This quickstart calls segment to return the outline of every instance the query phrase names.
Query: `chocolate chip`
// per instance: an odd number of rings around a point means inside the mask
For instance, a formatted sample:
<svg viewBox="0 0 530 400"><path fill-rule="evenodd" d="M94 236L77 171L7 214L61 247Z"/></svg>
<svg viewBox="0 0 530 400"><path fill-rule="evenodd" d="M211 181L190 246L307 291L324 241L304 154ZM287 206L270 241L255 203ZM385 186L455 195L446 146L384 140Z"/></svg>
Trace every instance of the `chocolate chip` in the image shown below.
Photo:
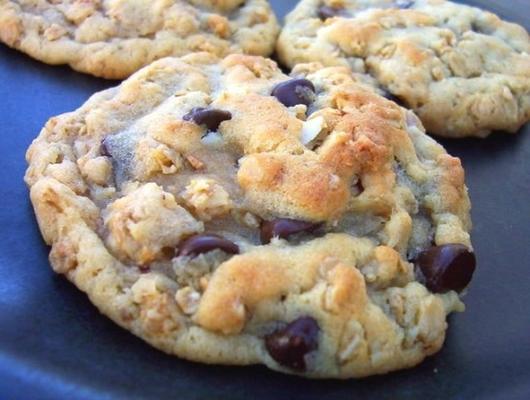
<svg viewBox="0 0 530 400"><path fill-rule="evenodd" d="M199 125L204 125L211 131L216 131L219 127L219 125L224 121L229 120L233 117L230 112L218 109L198 107L193 109L187 114L183 116L183 119L187 121L192 121Z"/></svg>
<svg viewBox="0 0 530 400"><path fill-rule="evenodd" d="M387 90L383 90L383 97L398 104L399 105L401 105L401 100L396 96L389 91Z"/></svg>
<svg viewBox="0 0 530 400"><path fill-rule="evenodd" d="M150 266L148 266L140 265L139 268L141 274L146 274L150 272L151 272L151 270Z"/></svg>
<svg viewBox="0 0 530 400"><path fill-rule="evenodd" d="M306 79L298 78L282 82L275 86L271 94L278 99L283 104L288 107L290 107L301 104L308 106L312 103L315 97L315 88L312 82Z"/></svg>
<svg viewBox="0 0 530 400"><path fill-rule="evenodd" d="M406 9L410 8L414 5L415 1L411 0L396 0L395 3L396 6L401 9Z"/></svg>
<svg viewBox="0 0 530 400"><path fill-rule="evenodd" d="M358 196L363 193L365 189L360 178L352 185L352 195L354 196Z"/></svg>
<svg viewBox="0 0 530 400"><path fill-rule="evenodd" d="M218 249L230 254L239 254L239 248L236 244L217 235L211 234L199 234L201 235L196 235L189 238L180 244L177 252L177 256L189 256L194 257L200 254L209 252Z"/></svg>
<svg viewBox="0 0 530 400"><path fill-rule="evenodd" d="M273 237L278 237L286 240L291 235L303 232L312 232L321 225L319 224L291 219L276 219L271 221L264 221L261 226L260 238L262 243L265 244L270 243Z"/></svg>
<svg viewBox="0 0 530 400"><path fill-rule="evenodd" d="M302 317L292 322L283 328L265 336L265 345L268 352L273 359L281 365L299 371L306 371L306 355L307 355L318 348L318 336L320 329L316 320L311 317Z"/></svg>
<svg viewBox="0 0 530 400"><path fill-rule="evenodd" d="M318 16L321 20L325 20L331 18L345 15L345 11L343 10L344 9L327 6L324 5L319 8L317 12Z"/></svg>
<svg viewBox="0 0 530 400"><path fill-rule="evenodd" d="M103 156L110 157L112 156L109 150L107 140L106 142L106 138L102 140L100 146L100 154Z"/></svg>
<svg viewBox="0 0 530 400"><path fill-rule="evenodd" d="M416 266L424 279L426 287L434 293L444 293L452 290L460 292L467 287L471 280L476 267L476 259L474 253L465 246L460 244L445 244L447 245L434 246L420 253L416 260Z"/></svg>

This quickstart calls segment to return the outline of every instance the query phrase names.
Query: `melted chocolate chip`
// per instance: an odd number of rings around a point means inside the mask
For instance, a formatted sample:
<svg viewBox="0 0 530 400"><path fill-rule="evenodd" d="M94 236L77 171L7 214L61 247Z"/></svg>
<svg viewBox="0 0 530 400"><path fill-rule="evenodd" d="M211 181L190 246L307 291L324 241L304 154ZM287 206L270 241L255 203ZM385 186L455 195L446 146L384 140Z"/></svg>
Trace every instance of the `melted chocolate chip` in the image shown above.
<svg viewBox="0 0 530 400"><path fill-rule="evenodd" d="M218 109L198 107L191 110L188 114L184 115L183 119L187 121L192 121L199 125L204 125L211 131L216 131L219 127L219 125L224 121L229 120L233 117L230 112Z"/></svg>
<svg viewBox="0 0 530 400"><path fill-rule="evenodd" d="M264 244L270 243L273 237L278 237L286 240L291 235L303 232L312 232L321 225L319 224L291 219L276 219L271 221L264 221L261 226L260 238L263 245Z"/></svg>
<svg viewBox="0 0 530 400"><path fill-rule="evenodd" d="M317 12L318 16L321 20L325 20L331 18L345 15L345 11L343 10L344 9L327 6L324 5L319 8Z"/></svg>
<svg viewBox="0 0 530 400"><path fill-rule="evenodd" d="M434 246L420 253L416 260L416 266L423 277L427 288L435 293L444 293L452 290L460 292L466 288L470 282L476 267L476 259L474 253L469 250L466 246L459 244L445 244L447 245Z"/></svg>
<svg viewBox="0 0 530 400"><path fill-rule="evenodd" d="M281 103L288 107L295 106L301 104L308 106L313 102L315 95L315 88L312 82L306 79L300 78L292 79L278 84L272 91L272 96L276 97Z"/></svg>
<svg viewBox="0 0 530 400"><path fill-rule="evenodd" d="M217 235L211 234L202 234L200 235L196 235L189 238L180 244L177 252L177 256L189 256L194 257L200 254L209 252L218 249L230 254L239 254L239 248L236 244Z"/></svg>
<svg viewBox="0 0 530 400"><path fill-rule="evenodd" d="M302 317L292 322L283 328L276 331L270 334L265 337L265 345L268 352L273 359L281 365L299 371L306 371L306 355L307 355L318 348L318 337L320 329L316 320L310 317Z"/></svg>

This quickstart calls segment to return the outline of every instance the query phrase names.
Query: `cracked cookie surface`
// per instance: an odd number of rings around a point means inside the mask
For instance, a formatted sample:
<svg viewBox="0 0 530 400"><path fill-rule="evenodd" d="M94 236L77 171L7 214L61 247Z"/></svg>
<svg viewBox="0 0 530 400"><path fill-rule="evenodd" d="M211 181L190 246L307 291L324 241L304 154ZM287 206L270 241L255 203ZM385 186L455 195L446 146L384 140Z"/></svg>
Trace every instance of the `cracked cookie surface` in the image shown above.
<svg viewBox="0 0 530 400"><path fill-rule="evenodd" d="M25 177L42 234L51 247L51 266L85 291L102 313L156 347L184 358L209 363L242 364L262 363L276 370L312 377L361 377L410 367L439 350L444 342L448 313L464 310L458 292L468 285L475 265L470 240L470 205L461 164L425 133L417 116L379 95L369 76L352 74L348 67L323 67L317 63L298 65L289 78L271 60L253 56L231 55L221 60L205 53L159 60L136 73L119 86L94 95L79 110L50 119L26 154L29 166Z"/></svg>
<svg viewBox="0 0 530 400"><path fill-rule="evenodd" d="M276 19L267 0L136 0L132 1L116 0L24 0L20 1L0 0L0 40L11 47L18 49L41 61L51 64L68 64L75 70L110 79L123 79L154 60L169 56L181 56L194 52L208 52L222 57L232 53L243 53L266 56L272 53L279 29Z"/></svg>
<svg viewBox="0 0 530 400"><path fill-rule="evenodd" d="M346 65L355 71L369 73L388 91L417 113L429 133L447 137L486 136L493 131L515 132L530 119L530 38L523 27L503 21L492 13L472 7L443 0L302 0L287 18L277 46L278 56L288 67L303 62L317 61L327 65Z"/></svg>

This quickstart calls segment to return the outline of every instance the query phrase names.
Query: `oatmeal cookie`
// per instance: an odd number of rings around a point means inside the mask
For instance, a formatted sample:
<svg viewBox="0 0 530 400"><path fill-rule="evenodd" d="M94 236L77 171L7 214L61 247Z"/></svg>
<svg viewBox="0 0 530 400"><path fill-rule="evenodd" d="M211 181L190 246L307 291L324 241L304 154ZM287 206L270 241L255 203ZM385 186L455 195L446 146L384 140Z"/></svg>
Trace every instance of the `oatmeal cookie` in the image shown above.
<svg viewBox="0 0 530 400"><path fill-rule="evenodd" d="M520 127L530 120L530 38L523 27L503 21L492 13L465 5L443 0L302 0L287 18L277 48L281 61L291 67L302 62L317 61L327 65L345 65L355 71L369 73L391 94L417 113L429 133L447 137L486 136L493 131L517 132Z"/></svg>
<svg viewBox="0 0 530 400"><path fill-rule="evenodd" d="M276 19L267 0L36 0L0 0L0 41L48 64L68 64L75 70L110 79L122 79L155 60L168 56L180 56L193 52L208 52L221 57L233 53L243 53L266 56L272 53L279 29Z"/></svg>
<svg viewBox="0 0 530 400"><path fill-rule="evenodd" d="M464 309L459 295L468 285L476 265L470 241L470 206L461 163L426 134L418 117L379 94L368 76L352 74L348 67L323 67L317 63L300 65L287 77L273 61L256 56L232 55L222 59L203 53L156 61L114 88L96 94L78 110L51 119L28 150L26 180L43 237L51 247L50 259L53 269L75 283L106 316L158 348L184 358L207 363L244 364L262 363L276 370L312 377L361 377L413 366L440 349L445 338L447 314Z"/></svg>

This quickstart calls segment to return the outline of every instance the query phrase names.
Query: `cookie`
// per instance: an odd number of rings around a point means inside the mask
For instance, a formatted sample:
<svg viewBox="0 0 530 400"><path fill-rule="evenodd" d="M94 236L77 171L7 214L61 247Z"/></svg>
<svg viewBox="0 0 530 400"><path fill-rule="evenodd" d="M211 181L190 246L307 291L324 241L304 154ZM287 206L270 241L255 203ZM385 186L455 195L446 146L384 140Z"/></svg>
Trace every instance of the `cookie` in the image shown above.
<svg viewBox="0 0 530 400"><path fill-rule="evenodd" d="M369 77L352 74L347 67L323 67L316 63L299 65L289 78L273 61L255 56L231 55L222 60L207 54L194 54L179 58L165 58L145 67L119 86L96 94L77 111L50 119L28 151L26 180L43 237L51 247L50 259L53 269L75 283L106 316L158 348L192 361L229 364L265 364L275 370L312 377L361 377L413 366L442 347L449 312L464 310L459 294L469 283L476 265L470 241L470 206L461 163L426 134L416 115L379 95Z"/></svg>
<svg viewBox="0 0 530 400"><path fill-rule="evenodd" d="M493 14L473 7L442 0L302 0L286 19L286 25L281 34L277 48L281 61L291 67L302 62L317 61L329 66L338 65L348 66L355 71L369 73L391 94L417 113L429 133L441 136L458 138L467 136L484 137L495 131L517 132L521 126L530 120L530 40L527 32L520 26L503 21Z"/></svg>
<svg viewBox="0 0 530 400"><path fill-rule="evenodd" d="M132 1L118 0L47 0L29 1L0 0L0 40L9 46L20 50L39 60L49 64L69 64L74 70L110 79L124 79L139 69L155 60L168 56L181 56L194 52L208 52L222 57L232 53L243 53L266 56L272 54L279 29L276 19L267 0L136 0Z"/></svg>

